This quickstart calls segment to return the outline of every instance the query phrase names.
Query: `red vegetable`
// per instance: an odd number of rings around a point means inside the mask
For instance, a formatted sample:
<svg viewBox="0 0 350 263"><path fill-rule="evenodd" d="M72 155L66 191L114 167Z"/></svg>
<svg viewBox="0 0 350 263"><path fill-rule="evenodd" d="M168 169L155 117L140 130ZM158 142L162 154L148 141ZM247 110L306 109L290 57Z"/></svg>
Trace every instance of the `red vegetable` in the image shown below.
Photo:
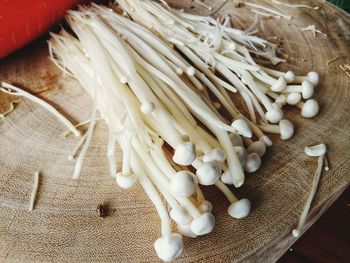
<svg viewBox="0 0 350 263"><path fill-rule="evenodd" d="M86 1L82 0L0 0L0 59L15 50L23 46L27 43L33 40L50 29L54 25L64 16L67 10L73 7L77 4Z"/></svg>

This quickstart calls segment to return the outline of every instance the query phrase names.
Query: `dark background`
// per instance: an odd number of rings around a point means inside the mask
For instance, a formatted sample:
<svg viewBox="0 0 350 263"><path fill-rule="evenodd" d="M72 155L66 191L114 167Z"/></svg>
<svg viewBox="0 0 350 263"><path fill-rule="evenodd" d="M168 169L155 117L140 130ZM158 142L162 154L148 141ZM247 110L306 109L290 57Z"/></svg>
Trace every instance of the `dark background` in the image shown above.
<svg viewBox="0 0 350 263"><path fill-rule="evenodd" d="M342 8L348 12L350 12L350 0L327 0L330 2L340 7L341 8Z"/></svg>

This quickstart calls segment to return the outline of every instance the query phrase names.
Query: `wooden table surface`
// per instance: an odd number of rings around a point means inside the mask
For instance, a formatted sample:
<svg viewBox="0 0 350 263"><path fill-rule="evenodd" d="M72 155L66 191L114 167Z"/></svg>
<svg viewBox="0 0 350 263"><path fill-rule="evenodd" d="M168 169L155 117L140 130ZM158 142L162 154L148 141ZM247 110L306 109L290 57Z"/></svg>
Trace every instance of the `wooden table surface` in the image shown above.
<svg viewBox="0 0 350 263"><path fill-rule="evenodd" d="M138 185L127 191L118 188L109 174L106 152L108 130L102 122L98 124L79 180L71 179L74 163L67 161L67 156L78 140L72 137L64 138L60 137L64 129L49 112L24 98L9 115L0 122L0 262L158 262L152 244L159 236L159 220L152 205ZM305 203L317 161L303 154L303 146L324 141L329 147L330 171L322 175L318 192L312 206L305 230L309 228L338 197L349 184L350 171L350 79L338 68L339 63L349 63L350 45L350 16L325 2L318 0L309 3L322 6L320 10L291 10L297 20L266 20L262 37L276 36L283 37L284 49L292 55L286 64L279 65L283 70L291 69L300 74L305 74L312 69L320 72L322 81L317 90L316 97L320 102L322 109L319 116L311 120L302 119L298 110L291 108L285 116L296 125L296 135L289 141L281 141L274 136L275 144L264 157L264 164L258 172L248 176L245 186L235 191L239 197L249 197L253 204L251 215L243 220L234 220L227 215L227 201L213 186L205 189L208 199L213 202L217 226L212 234L194 240L186 238L184 253L175 262L268 262L278 260L296 239L291 234ZM16 83L51 103L76 123L88 119L92 102L75 80L63 77L61 72L49 61L46 45L33 45L0 61L0 80ZM35 211L28 213L26 209L32 186L32 174L39 169L43 171ZM96 205L107 200L117 212L103 221L96 217ZM221 12L235 12L234 20L237 25L248 26L253 17L241 10L234 10L231 4L229 8ZM329 36L313 38L312 32L301 32L300 27L314 24ZM0 111L7 107L6 98L0 93ZM340 56L337 64L327 65L327 61ZM186 8L191 1L171 1L178 5L182 3ZM220 1L209 1L217 6Z"/></svg>

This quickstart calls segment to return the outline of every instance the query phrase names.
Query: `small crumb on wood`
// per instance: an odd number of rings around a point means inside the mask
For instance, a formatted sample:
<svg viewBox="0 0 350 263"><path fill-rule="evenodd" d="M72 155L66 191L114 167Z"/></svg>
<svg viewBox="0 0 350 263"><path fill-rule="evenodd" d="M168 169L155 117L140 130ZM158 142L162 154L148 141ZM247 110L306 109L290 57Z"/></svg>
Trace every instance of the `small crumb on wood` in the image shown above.
<svg viewBox="0 0 350 263"><path fill-rule="evenodd" d="M107 204L98 204L96 208L96 213L97 217L102 218L102 219L108 216L109 214L109 209Z"/></svg>
<svg viewBox="0 0 350 263"><path fill-rule="evenodd" d="M40 174L39 172L35 172L34 174L33 187L29 202L28 209L28 211L33 211L36 197L38 189L39 183L39 178Z"/></svg>
<svg viewBox="0 0 350 263"><path fill-rule="evenodd" d="M302 58L302 62L306 62L307 60L304 58Z"/></svg>

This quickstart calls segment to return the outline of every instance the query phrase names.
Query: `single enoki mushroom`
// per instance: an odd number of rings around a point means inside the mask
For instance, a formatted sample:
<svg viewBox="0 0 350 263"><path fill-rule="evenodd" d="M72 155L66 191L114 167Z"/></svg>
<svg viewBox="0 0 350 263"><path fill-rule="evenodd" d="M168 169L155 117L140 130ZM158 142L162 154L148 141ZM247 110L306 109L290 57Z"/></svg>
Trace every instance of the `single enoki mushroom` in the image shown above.
<svg viewBox="0 0 350 263"><path fill-rule="evenodd" d="M317 168L314 175L314 179L313 180L311 189L304 208L299 220L297 227L293 229L292 233L294 237L299 237L300 234L303 229L305 223L307 218L308 213L317 190L318 185L322 172L324 160L327 150L325 144L321 144L309 147L305 147L305 152L308 156L313 157L318 157Z"/></svg>
<svg viewBox="0 0 350 263"><path fill-rule="evenodd" d="M262 131L270 133L273 133L280 134L281 139L283 140L287 140L289 139L293 136L294 132L294 125L289 121L285 119L284 119L279 122L279 125L263 124L259 125L259 127Z"/></svg>

